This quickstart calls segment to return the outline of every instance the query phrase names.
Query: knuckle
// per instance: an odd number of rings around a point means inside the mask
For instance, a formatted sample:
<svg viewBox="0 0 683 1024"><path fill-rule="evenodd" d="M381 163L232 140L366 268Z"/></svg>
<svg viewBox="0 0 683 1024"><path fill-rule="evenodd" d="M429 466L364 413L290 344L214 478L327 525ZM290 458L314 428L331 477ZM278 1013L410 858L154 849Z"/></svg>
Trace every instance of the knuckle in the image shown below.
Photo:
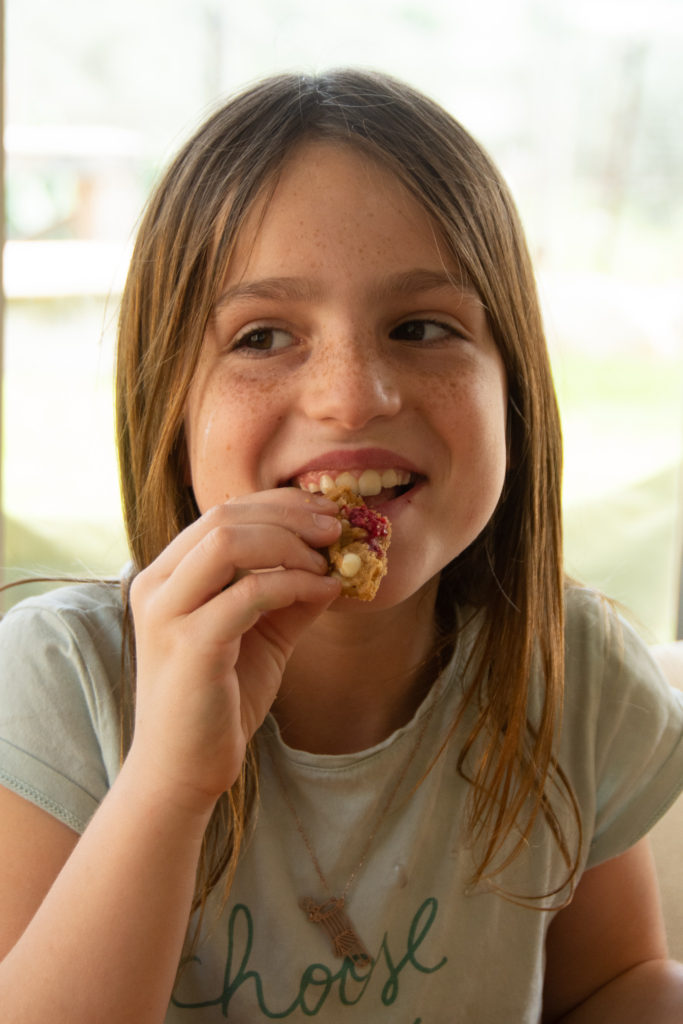
<svg viewBox="0 0 683 1024"><path fill-rule="evenodd" d="M226 504L221 505L216 505L206 511L203 516L203 519L208 528L214 528L225 521L227 513Z"/></svg>
<svg viewBox="0 0 683 1024"><path fill-rule="evenodd" d="M150 567L149 567L137 573L128 586L128 594L131 607L134 611L146 603L151 584L150 577Z"/></svg>
<svg viewBox="0 0 683 1024"><path fill-rule="evenodd" d="M301 509L298 505L294 505L284 502L277 510L278 517L282 525L288 526L288 525L301 519Z"/></svg>
<svg viewBox="0 0 683 1024"><path fill-rule="evenodd" d="M264 573L246 573L239 578L235 586L239 587L243 597L248 604L257 602L258 598L263 586Z"/></svg>
<svg viewBox="0 0 683 1024"><path fill-rule="evenodd" d="M234 528L222 521L217 523L205 536L202 541L202 546L208 556L215 558L220 556L224 557L229 550L234 536Z"/></svg>

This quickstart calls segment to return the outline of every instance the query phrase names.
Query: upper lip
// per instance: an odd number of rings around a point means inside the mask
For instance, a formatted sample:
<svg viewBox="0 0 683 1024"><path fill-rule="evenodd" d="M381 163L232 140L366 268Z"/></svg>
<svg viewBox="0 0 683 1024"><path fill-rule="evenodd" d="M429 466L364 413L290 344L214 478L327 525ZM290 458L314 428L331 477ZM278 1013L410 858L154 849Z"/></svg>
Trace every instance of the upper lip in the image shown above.
<svg viewBox="0 0 683 1024"><path fill-rule="evenodd" d="M335 450L313 457L302 464L285 480L288 483L307 473L322 471L332 471L336 473L347 471L371 469L403 469L415 475L425 475L411 460L392 451L379 448L361 448L352 450Z"/></svg>

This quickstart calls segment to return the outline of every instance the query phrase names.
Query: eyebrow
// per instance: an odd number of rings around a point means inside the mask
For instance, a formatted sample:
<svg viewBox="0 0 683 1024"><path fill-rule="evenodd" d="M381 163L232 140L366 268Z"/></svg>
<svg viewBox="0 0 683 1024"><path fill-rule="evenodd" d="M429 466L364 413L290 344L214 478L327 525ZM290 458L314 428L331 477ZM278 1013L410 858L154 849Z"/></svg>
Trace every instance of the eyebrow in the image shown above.
<svg viewBox="0 0 683 1024"><path fill-rule="evenodd" d="M372 289L373 297L380 299L422 292L446 289L454 289L463 296L479 299L477 291L462 274L462 280L457 280L455 274L444 268L439 270L417 268L384 277ZM278 276L250 281L241 281L223 291L217 300L216 308L238 301L255 298L279 300L310 301L320 298L322 289L312 281L306 278Z"/></svg>

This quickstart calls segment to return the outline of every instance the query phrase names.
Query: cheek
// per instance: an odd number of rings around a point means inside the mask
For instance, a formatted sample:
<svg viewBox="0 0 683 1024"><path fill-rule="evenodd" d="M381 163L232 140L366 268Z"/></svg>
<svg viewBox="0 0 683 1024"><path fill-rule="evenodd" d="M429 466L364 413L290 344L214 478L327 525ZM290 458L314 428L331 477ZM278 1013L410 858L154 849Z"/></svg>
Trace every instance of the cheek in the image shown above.
<svg viewBox="0 0 683 1024"><path fill-rule="evenodd" d="M494 371L481 377L463 375L459 378L451 379L445 377L432 383L430 394L430 403L442 423L444 433L448 434L452 446L462 450L485 451L493 458L502 457L504 463L506 458L507 391L504 378Z"/></svg>
<svg viewBox="0 0 683 1024"><path fill-rule="evenodd" d="M221 388L211 384L201 389L196 388L191 391L185 422L189 481L193 489L197 504L201 512L229 498L234 486L232 479L237 462L236 453L243 449L247 424L245 417L246 410Z"/></svg>
<svg viewBox="0 0 683 1024"><path fill-rule="evenodd" d="M464 517L475 532L483 528L495 509L502 491L507 470L507 391L504 378L495 371L480 377L442 380L434 386L432 395L433 409L438 412L442 436L449 450L452 475L457 492L455 496Z"/></svg>
<svg viewBox="0 0 683 1024"><path fill-rule="evenodd" d="M274 407L273 396L261 395L253 386L241 387L234 381L209 381L202 389L198 387L191 391L185 420L188 458L188 482L192 487L198 508L202 512L232 497L262 489L263 485L259 475L265 449L283 417Z"/></svg>
<svg viewBox="0 0 683 1024"><path fill-rule="evenodd" d="M230 467L234 465L233 445L231 441L225 441L227 434L222 425L216 422L217 417L212 417L199 435L195 435L188 447L189 471L190 482L198 509L203 513L215 505L228 500L234 493L233 474Z"/></svg>

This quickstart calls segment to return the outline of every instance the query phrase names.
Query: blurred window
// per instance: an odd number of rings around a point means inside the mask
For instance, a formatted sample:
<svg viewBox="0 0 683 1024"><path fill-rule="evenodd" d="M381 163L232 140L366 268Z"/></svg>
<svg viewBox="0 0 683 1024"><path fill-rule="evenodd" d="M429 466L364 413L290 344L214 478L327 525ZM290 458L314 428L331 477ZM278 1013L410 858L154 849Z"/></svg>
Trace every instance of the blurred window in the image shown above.
<svg viewBox="0 0 683 1024"><path fill-rule="evenodd" d="M683 7L678 0L550 0L483 0L473 5L441 0L310 5L309 0L256 0L243 6L217 0L121 0L112 8L93 6L90 0L6 0L6 191L4 429L5 564L9 575L31 570L115 572L125 559L114 450L111 377L117 304L137 218L151 184L166 159L219 98L265 73L290 68L316 69L346 63L378 67L405 78L443 103L485 144L506 175L518 202L535 260L565 428L567 568L628 605L648 638L668 639L675 632L681 557L681 466L683 439L683 215L680 198L683 151L679 122L683 96Z"/></svg>

